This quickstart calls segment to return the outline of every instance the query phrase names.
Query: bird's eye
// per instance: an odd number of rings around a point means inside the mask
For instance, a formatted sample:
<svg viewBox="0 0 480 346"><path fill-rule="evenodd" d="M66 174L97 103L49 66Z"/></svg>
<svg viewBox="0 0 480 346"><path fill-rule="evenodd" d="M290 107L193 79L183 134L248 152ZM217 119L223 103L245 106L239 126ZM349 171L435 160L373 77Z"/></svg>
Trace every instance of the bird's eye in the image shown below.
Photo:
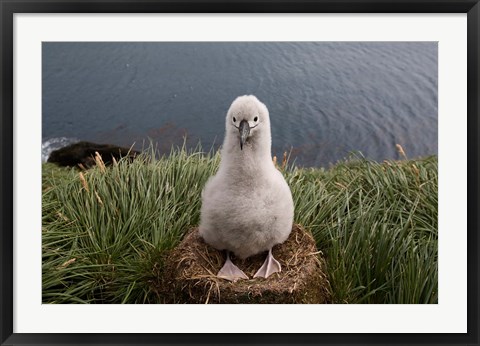
<svg viewBox="0 0 480 346"><path fill-rule="evenodd" d="M233 122L236 122L236 118L234 116L233 118Z"/></svg>
<svg viewBox="0 0 480 346"><path fill-rule="evenodd" d="M258 117L256 116L254 119L255 123L256 122L258 121Z"/></svg>

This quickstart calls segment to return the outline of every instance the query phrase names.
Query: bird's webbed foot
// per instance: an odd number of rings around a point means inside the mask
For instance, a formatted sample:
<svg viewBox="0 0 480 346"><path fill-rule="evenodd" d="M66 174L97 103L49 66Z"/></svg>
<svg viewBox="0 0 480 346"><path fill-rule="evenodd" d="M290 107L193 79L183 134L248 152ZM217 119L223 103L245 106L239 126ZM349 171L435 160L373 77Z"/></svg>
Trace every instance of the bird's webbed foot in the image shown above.
<svg viewBox="0 0 480 346"><path fill-rule="evenodd" d="M270 249L267 256L266 260L254 276L254 278L260 277L267 278L272 274L276 272L281 272L281 266L279 262L274 258L272 253L272 249Z"/></svg>
<svg viewBox="0 0 480 346"><path fill-rule="evenodd" d="M220 270L217 275L217 277L225 279L231 281L235 282L239 279L249 279L247 275L233 263L230 259L230 254L227 250L227 257L226 261L224 265Z"/></svg>

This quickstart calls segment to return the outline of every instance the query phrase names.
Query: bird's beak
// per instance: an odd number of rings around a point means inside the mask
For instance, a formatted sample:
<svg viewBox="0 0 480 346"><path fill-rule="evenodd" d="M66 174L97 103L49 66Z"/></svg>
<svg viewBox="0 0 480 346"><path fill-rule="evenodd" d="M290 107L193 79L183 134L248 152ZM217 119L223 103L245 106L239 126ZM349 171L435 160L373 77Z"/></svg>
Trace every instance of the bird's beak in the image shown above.
<svg viewBox="0 0 480 346"><path fill-rule="evenodd" d="M250 128L249 124L246 120L242 120L240 123L239 127L240 137L240 146L241 150L243 150L243 146L246 141L248 137L250 132Z"/></svg>

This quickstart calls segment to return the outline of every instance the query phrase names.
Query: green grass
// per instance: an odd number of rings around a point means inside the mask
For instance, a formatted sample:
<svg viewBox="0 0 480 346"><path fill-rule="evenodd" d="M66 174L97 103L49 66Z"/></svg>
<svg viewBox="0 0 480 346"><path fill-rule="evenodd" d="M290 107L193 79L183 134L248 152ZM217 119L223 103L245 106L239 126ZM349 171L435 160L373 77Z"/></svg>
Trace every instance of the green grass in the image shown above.
<svg viewBox="0 0 480 346"><path fill-rule="evenodd" d="M145 156L131 163L123 161L105 171L98 167L83 173L86 185L82 184L78 170L59 168L50 164L43 164L43 182L42 273L44 303L161 303L163 297L154 294L153 285L162 276L163 262L169 250L175 246L190 227L199 224L200 194L206 180L216 172L220 160L219 153L202 153L198 149L188 152L184 149L172 150L171 155L152 161ZM327 169L300 169L290 164L282 171L291 188L295 204L295 222L301 224L314 235L318 247L326 257L328 274L335 303L438 303L437 283L438 187L437 158L433 157L417 160L391 161L379 163L356 157Z"/></svg>

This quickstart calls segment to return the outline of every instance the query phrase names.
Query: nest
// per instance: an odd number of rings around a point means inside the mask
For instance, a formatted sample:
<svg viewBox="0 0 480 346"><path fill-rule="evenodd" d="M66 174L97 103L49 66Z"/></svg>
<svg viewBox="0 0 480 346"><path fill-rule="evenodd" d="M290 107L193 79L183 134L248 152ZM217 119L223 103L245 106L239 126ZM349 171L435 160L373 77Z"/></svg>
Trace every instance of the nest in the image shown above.
<svg viewBox="0 0 480 346"><path fill-rule="evenodd" d="M266 279L252 277L265 261L267 253L259 254L243 260L231 256L232 261L249 276L250 280L240 280L233 282L215 277L225 261L225 252L217 250L205 243L198 233L198 228L191 229L178 247L173 250L166 262L165 282L161 283L162 296L168 297L166 302L175 303L324 303L330 303L330 292L329 283L325 274L325 262L320 251L317 251L314 239L298 225L294 225L288 239L282 244L276 245L273 249L273 255L281 264L283 270L279 273L275 273Z"/></svg>

